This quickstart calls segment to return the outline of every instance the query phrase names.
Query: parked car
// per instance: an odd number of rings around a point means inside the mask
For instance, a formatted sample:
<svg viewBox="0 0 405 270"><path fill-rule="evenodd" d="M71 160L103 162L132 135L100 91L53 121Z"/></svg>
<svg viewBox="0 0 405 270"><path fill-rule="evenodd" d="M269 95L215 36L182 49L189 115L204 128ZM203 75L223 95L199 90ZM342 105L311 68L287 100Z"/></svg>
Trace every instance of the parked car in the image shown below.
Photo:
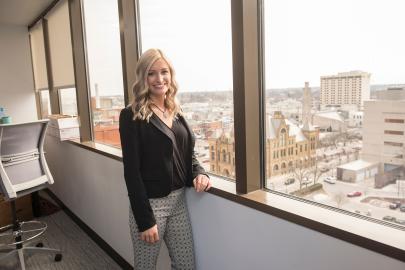
<svg viewBox="0 0 405 270"><path fill-rule="evenodd" d="M400 206L400 210L401 212L405 212L405 204L404 204Z"/></svg>
<svg viewBox="0 0 405 270"><path fill-rule="evenodd" d="M392 202L394 203L390 203L389 208L394 210L400 207L401 206L401 202L397 201Z"/></svg>
<svg viewBox="0 0 405 270"><path fill-rule="evenodd" d="M385 216L384 215L383 220L391 222L395 222L396 220L396 218L392 216Z"/></svg>
<svg viewBox="0 0 405 270"><path fill-rule="evenodd" d="M329 176L325 178L324 181L325 182L329 183L330 184L335 184L336 182L336 178L332 176Z"/></svg>
<svg viewBox="0 0 405 270"><path fill-rule="evenodd" d="M320 172L324 172L322 173L329 171L329 168L325 167L321 167L323 168L320 168Z"/></svg>
<svg viewBox="0 0 405 270"><path fill-rule="evenodd" d="M357 197L362 195L363 194L359 191L354 191L349 193L348 192L347 197Z"/></svg>
<svg viewBox="0 0 405 270"><path fill-rule="evenodd" d="M285 185L289 185L294 183L295 182L295 178L289 178L285 180L284 183Z"/></svg>
<svg viewBox="0 0 405 270"><path fill-rule="evenodd" d="M405 225L405 220L401 219L396 219L394 222L401 225Z"/></svg>

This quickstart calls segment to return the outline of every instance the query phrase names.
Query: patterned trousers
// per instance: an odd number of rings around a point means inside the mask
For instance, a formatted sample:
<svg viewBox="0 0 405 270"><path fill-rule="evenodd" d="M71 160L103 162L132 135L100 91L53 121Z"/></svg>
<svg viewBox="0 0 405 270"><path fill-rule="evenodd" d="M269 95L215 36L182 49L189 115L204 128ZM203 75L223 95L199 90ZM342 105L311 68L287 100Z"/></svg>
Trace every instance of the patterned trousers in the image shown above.
<svg viewBox="0 0 405 270"><path fill-rule="evenodd" d="M134 270L152 270L156 269L157 260L160 250L162 240L164 240L168 249L171 260L171 264L172 270L190 270L195 269L194 251L192 234L188 211L185 199L185 189L183 188L171 192L167 197L159 198L149 199L157 224L159 237L159 241L152 244L142 241L135 221L131 207L129 213L129 222L134 251Z"/></svg>

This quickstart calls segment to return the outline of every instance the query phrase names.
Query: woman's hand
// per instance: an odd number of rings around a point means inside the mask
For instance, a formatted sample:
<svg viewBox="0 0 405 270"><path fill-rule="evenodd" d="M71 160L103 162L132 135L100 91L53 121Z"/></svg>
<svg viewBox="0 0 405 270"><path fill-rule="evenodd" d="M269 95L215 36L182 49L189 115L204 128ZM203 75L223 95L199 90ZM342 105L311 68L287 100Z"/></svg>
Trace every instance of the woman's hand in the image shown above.
<svg viewBox="0 0 405 270"><path fill-rule="evenodd" d="M159 241L159 237L158 232L157 225L154 225L154 226L150 228L145 231L141 232L140 235L141 240L152 244Z"/></svg>
<svg viewBox="0 0 405 270"><path fill-rule="evenodd" d="M194 187L197 192L207 191L212 187L210 179L205 175L203 174L199 174L193 181Z"/></svg>

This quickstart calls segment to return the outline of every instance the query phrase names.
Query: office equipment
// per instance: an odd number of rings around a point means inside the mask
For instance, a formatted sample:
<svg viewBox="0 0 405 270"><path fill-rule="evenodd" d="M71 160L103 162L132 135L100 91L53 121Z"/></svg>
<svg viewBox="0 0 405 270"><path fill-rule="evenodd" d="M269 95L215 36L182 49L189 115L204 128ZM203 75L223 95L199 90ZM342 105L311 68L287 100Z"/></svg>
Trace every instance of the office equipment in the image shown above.
<svg viewBox="0 0 405 270"><path fill-rule="evenodd" d="M48 121L47 119L33 122L17 124L0 124L0 191L6 199L10 201L13 219L13 224L8 225L0 228L0 255L0 262L17 254L22 270L25 270L24 253L28 252L32 253L37 252L45 253L49 252L55 255L54 260L59 262L62 258L61 250L45 248L41 242L34 246L30 246L34 239L43 234L47 227L46 223L39 221L35 221L19 222L16 215L15 199L25 195L42 189L53 183L53 179L46 162L43 147Z"/></svg>

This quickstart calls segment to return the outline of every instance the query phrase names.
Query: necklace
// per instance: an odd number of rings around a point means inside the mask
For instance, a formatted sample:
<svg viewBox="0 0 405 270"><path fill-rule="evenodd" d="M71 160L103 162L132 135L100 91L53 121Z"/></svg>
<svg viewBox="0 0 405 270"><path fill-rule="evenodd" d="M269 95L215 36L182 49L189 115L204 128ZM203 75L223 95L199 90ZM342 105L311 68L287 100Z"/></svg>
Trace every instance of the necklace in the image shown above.
<svg viewBox="0 0 405 270"><path fill-rule="evenodd" d="M166 106L163 111L159 106L158 107L155 103L151 103L161 112L162 112L164 118L166 119L168 117L167 112Z"/></svg>

